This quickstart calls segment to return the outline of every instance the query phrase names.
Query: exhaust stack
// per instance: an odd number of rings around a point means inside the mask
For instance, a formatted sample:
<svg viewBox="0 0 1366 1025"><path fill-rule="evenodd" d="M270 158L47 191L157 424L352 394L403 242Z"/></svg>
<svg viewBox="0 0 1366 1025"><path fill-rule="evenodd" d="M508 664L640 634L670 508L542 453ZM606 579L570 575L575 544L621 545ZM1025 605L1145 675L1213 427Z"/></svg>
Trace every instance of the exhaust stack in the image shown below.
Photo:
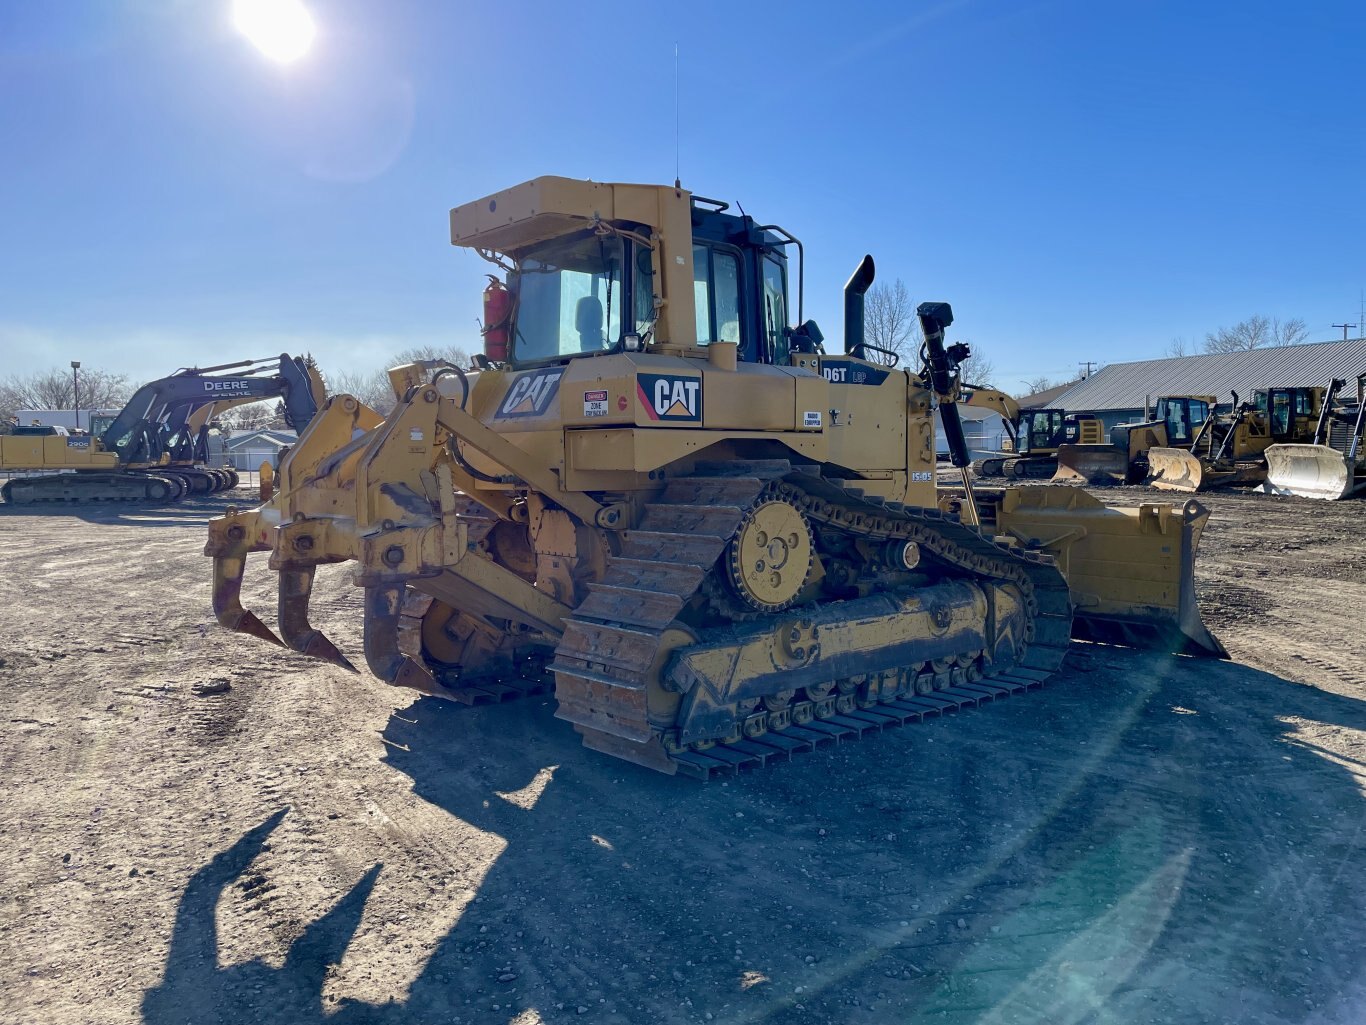
<svg viewBox="0 0 1366 1025"><path fill-rule="evenodd" d="M875 264L871 255L866 255L846 283L844 290L844 352L861 357L864 344L864 295L873 283L875 275Z"/></svg>

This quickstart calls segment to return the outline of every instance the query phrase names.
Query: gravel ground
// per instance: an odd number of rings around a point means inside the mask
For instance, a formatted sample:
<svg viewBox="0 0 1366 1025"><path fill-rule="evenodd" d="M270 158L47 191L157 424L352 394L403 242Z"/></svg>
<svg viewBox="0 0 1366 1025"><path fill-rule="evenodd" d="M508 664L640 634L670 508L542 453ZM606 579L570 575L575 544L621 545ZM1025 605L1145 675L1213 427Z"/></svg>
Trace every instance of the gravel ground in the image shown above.
<svg viewBox="0 0 1366 1025"><path fill-rule="evenodd" d="M216 628L210 614L203 522L227 503L215 497L161 510L34 514L0 507L0 678L6 714L0 760L9 789L0 811L0 1021L53 1023L566 1022L1359 1022L1366 1018L1364 775L1366 760L1366 543L1361 502L1326 504L1238 493L1201 497L1214 511L1197 564L1203 616L1234 656L1228 663L1080 644L1042 692L887 733L715 785L665 778L584 750L547 699L472 709L424 699ZM321 570L313 619L350 653L360 653L360 601L338 566ZM271 577L260 556L245 590L248 605L271 612ZM1106 501L1169 500L1155 491L1110 489Z"/></svg>

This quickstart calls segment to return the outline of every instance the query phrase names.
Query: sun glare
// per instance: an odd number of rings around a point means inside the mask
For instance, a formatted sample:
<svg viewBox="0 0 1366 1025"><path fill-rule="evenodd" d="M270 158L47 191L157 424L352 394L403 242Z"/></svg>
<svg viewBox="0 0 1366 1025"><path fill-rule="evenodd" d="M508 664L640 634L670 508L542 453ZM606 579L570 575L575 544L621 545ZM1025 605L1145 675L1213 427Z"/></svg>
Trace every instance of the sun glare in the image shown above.
<svg viewBox="0 0 1366 1025"><path fill-rule="evenodd" d="M232 10L233 25L266 57L281 64L291 63L306 54L310 48L316 31L313 19L301 0L234 0Z"/></svg>

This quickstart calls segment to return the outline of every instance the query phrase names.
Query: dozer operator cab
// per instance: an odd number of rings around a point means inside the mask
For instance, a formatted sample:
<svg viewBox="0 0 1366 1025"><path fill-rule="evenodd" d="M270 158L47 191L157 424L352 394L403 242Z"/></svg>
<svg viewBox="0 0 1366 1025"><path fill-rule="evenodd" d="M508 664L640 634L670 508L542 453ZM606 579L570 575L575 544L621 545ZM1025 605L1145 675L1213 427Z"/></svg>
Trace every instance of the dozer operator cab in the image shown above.
<svg viewBox="0 0 1366 1025"><path fill-rule="evenodd" d="M1165 444L1175 447L1188 447L1195 435L1211 414L1212 406L1208 399L1186 396L1171 396L1159 398L1152 420L1165 428Z"/></svg>
<svg viewBox="0 0 1366 1025"><path fill-rule="evenodd" d="M1253 402L1255 408L1262 413L1271 438L1278 441L1290 439L1297 434L1297 421L1306 421L1318 416L1321 401L1317 396L1323 389L1299 388L1275 388L1255 391Z"/></svg>
<svg viewBox="0 0 1366 1025"><path fill-rule="evenodd" d="M642 351L650 341L661 341L658 273L663 274L648 225L616 222L609 228L601 220L593 227L517 249L513 264L503 264L512 301L508 322L512 328L507 362L514 368L535 367L579 356ZM729 213L729 203L691 197L692 272L690 304L696 329L691 338L679 339L688 348L724 343L735 345L740 362L786 365L789 361L788 294L786 246L798 241L778 226L760 225L748 215ZM796 338L810 347L812 325ZM673 335L677 338L680 318L675 314Z"/></svg>

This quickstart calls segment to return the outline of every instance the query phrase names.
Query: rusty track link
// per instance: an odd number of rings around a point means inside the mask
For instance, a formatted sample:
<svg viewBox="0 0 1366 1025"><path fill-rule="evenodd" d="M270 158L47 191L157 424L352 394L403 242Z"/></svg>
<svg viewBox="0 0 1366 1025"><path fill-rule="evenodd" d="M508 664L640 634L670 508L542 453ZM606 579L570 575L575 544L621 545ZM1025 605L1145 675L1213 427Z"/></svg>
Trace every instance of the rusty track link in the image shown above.
<svg viewBox="0 0 1366 1025"><path fill-rule="evenodd" d="M557 715L576 724L587 746L661 770L707 778L858 735L1036 688L1058 668L1070 640L1072 612L1067 584L1049 558L1002 545L952 516L886 502L846 485L795 469L783 460L719 468L671 481L659 501L649 505L639 528L628 532L621 551L609 561L608 572L571 617L550 669L556 673ZM970 578L1016 583L1032 616L1024 655L1018 664L984 675L966 651L953 664L915 675L905 671L805 688L797 700L767 704L738 716L733 734L719 741L679 745L665 725L650 723L646 701L647 682L663 655L665 633L708 576L750 505L768 490L799 505L813 523L864 538L914 541L927 553Z"/></svg>

